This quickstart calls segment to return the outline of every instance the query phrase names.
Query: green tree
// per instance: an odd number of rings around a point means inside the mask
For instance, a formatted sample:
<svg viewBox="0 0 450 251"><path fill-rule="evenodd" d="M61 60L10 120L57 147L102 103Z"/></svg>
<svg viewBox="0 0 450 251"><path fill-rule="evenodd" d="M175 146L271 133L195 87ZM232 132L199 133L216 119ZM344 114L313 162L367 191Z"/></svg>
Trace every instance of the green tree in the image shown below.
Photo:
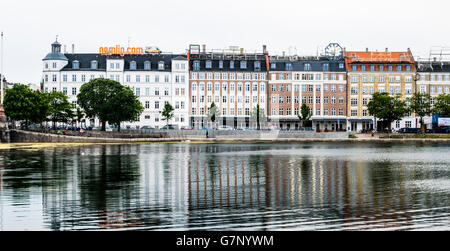
<svg viewBox="0 0 450 251"><path fill-rule="evenodd" d="M425 93L420 93L416 92L416 94L415 92L410 100L410 107L411 111L415 113L416 115L420 117L420 119L421 129L424 125L423 120L423 117L428 116L432 113L431 112L430 95Z"/></svg>
<svg viewBox="0 0 450 251"><path fill-rule="evenodd" d="M309 106L303 103L300 109L301 110L299 114L298 115L299 120L302 121L302 126L306 127L310 120L311 116L311 110Z"/></svg>
<svg viewBox="0 0 450 251"><path fill-rule="evenodd" d="M172 105L170 103L166 103L163 109L163 111L159 112L162 114L163 118L164 121L165 119L168 126L170 120L174 117L174 109Z"/></svg>
<svg viewBox="0 0 450 251"><path fill-rule="evenodd" d="M443 116L450 116L450 94L440 94L439 96L435 98L433 109L432 108L433 113L435 113L439 114Z"/></svg>
<svg viewBox="0 0 450 251"><path fill-rule="evenodd" d="M83 109L87 117L92 118L97 117L102 123L102 130L105 131L107 122L118 125L120 131L120 123L123 121L136 121L143 110L142 105L129 87L126 87L115 81L101 78L103 79L95 79L85 84L80 88L80 92L77 97L79 106Z"/></svg>
<svg viewBox="0 0 450 251"><path fill-rule="evenodd" d="M258 103L254 108L251 114L251 119L256 122L257 126L257 130L260 130L260 127L261 121L265 120L266 116L264 109L263 107L262 109Z"/></svg>
<svg viewBox="0 0 450 251"><path fill-rule="evenodd" d="M213 101L209 109L207 116L207 121L211 122L211 123L215 124L215 121L216 123L218 117L220 116L219 109L215 104Z"/></svg>
<svg viewBox="0 0 450 251"><path fill-rule="evenodd" d="M84 119L85 114L84 114L83 110L78 107L76 107L76 109L74 113L75 113L75 120L78 124L78 121L82 126L82 123Z"/></svg>
<svg viewBox="0 0 450 251"><path fill-rule="evenodd" d="M107 121L112 124L117 126L119 132L121 128L120 126L121 122L126 121L132 122L134 121L138 121L140 115L144 109L139 99L134 93L132 89L126 86L122 86L122 87L115 96L108 100L108 105L114 112L109 113L107 116Z"/></svg>
<svg viewBox="0 0 450 251"><path fill-rule="evenodd" d="M57 122L66 123L71 122L74 116L73 107L73 105L69 102L68 97L61 92L60 92L55 91L48 94L48 99L50 107L48 116L49 120L53 122L53 128L56 129L56 124Z"/></svg>
<svg viewBox="0 0 450 251"><path fill-rule="evenodd" d="M390 132L392 122L398 120L402 119L409 111L405 101L402 101L399 94L394 97L389 96L389 94L384 92L382 93L377 92L373 94L372 99L367 105L370 116L371 115L382 120L383 124L383 128L388 127Z"/></svg>
<svg viewBox="0 0 450 251"><path fill-rule="evenodd" d="M15 84L11 89L7 89L5 94L4 101L4 107L6 116L13 120L20 121L25 121L25 127L28 127L29 123L40 123L46 120L47 115L49 110L49 104L48 99L46 94L38 91L34 91L30 89L25 85L19 84Z"/></svg>

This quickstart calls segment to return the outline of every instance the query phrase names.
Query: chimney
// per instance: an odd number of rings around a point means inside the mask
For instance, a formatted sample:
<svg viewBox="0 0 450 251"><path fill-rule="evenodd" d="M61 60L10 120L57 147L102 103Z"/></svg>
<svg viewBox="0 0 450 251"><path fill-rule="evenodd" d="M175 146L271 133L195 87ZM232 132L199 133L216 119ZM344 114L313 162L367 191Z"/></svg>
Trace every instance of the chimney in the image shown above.
<svg viewBox="0 0 450 251"><path fill-rule="evenodd" d="M385 52L388 52L388 47L386 47L385 50Z"/></svg>
<svg viewBox="0 0 450 251"><path fill-rule="evenodd" d="M244 54L244 48L240 48L240 54Z"/></svg>
<svg viewBox="0 0 450 251"><path fill-rule="evenodd" d="M266 54L267 50L267 49L266 45L263 45L263 53Z"/></svg>
<svg viewBox="0 0 450 251"><path fill-rule="evenodd" d="M202 46L202 52L205 53L206 53L206 46L204 43Z"/></svg>
<svg viewBox="0 0 450 251"><path fill-rule="evenodd" d="M75 45L73 43L72 46L72 54L74 54Z"/></svg>
<svg viewBox="0 0 450 251"><path fill-rule="evenodd" d="M283 57L285 57L285 51L283 51L282 54Z"/></svg>
<svg viewBox="0 0 450 251"><path fill-rule="evenodd" d="M370 51L369 50L366 46L366 53Z"/></svg>

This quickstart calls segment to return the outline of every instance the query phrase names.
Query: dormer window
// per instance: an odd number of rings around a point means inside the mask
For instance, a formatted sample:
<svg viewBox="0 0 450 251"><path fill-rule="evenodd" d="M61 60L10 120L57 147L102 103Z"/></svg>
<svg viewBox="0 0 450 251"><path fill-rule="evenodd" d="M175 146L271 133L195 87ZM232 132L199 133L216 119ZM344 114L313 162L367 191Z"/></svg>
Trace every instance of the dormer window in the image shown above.
<svg viewBox="0 0 450 251"><path fill-rule="evenodd" d="M164 62L162 61L161 60L158 64L158 70L164 70L165 66L164 68Z"/></svg>
<svg viewBox="0 0 450 251"><path fill-rule="evenodd" d="M230 62L230 69L234 69L234 62L232 59Z"/></svg>
<svg viewBox="0 0 450 251"><path fill-rule="evenodd" d="M200 61L194 61L193 66L193 70L197 71L200 70Z"/></svg>
<svg viewBox="0 0 450 251"><path fill-rule="evenodd" d="M98 62L94 60L92 61L91 62L91 69L97 69L98 67Z"/></svg>
<svg viewBox="0 0 450 251"><path fill-rule="evenodd" d="M254 64L254 70L256 71L260 71L261 69L261 62L259 61L255 61Z"/></svg>
<svg viewBox="0 0 450 251"><path fill-rule="evenodd" d="M207 60L205 66L205 68L210 69L212 68L212 62L209 60Z"/></svg>
<svg viewBox="0 0 450 251"><path fill-rule="evenodd" d="M79 69L79 61L75 60L74 62L73 60L73 69Z"/></svg>
<svg viewBox="0 0 450 251"><path fill-rule="evenodd" d="M145 61L144 64L144 70L150 70L151 68L151 66L150 61Z"/></svg>
<svg viewBox="0 0 450 251"><path fill-rule="evenodd" d="M221 59L219 62L219 68L222 69L223 69L223 62Z"/></svg>
<svg viewBox="0 0 450 251"><path fill-rule="evenodd" d="M130 70L136 70L137 67L136 62L137 61L131 61L130 64Z"/></svg>
<svg viewBox="0 0 450 251"><path fill-rule="evenodd" d="M271 69L276 69L276 63L271 63Z"/></svg>
<svg viewBox="0 0 450 251"><path fill-rule="evenodd" d="M241 61L240 64L240 68L242 69L246 69L247 67L247 62L245 61Z"/></svg>
<svg viewBox="0 0 450 251"><path fill-rule="evenodd" d="M311 64L309 63L305 63L304 66L304 70L306 71L310 71L311 69Z"/></svg>
<svg viewBox="0 0 450 251"><path fill-rule="evenodd" d="M292 69L292 64L290 63L286 63L285 70L287 71L291 71Z"/></svg>
<svg viewBox="0 0 450 251"><path fill-rule="evenodd" d="M329 65L330 64L326 63L324 64L323 65L323 71L328 71L329 69Z"/></svg>

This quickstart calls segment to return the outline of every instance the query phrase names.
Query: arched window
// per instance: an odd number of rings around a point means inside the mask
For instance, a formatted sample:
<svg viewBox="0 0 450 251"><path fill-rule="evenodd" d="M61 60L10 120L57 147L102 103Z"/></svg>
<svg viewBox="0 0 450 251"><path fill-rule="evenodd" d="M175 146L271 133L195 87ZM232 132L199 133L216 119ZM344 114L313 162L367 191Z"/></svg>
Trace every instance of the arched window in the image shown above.
<svg viewBox="0 0 450 251"><path fill-rule="evenodd" d="M145 61L144 64L144 69L146 70L150 70L151 68L151 66L150 61Z"/></svg>
<svg viewBox="0 0 450 251"><path fill-rule="evenodd" d="M130 64L130 70L136 70L137 67L136 62L137 61L131 61Z"/></svg>
<svg viewBox="0 0 450 251"><path fill-rule="evenodd" d="M158 70L164 70L165 66L164 68L164 61L159 61L158 66Z"/></svg>
<svg viewBox="0 0 450 251"><path fill-rule="evenodd" d="M92 60L94 61L91 61L91 69L97 69L98 67L98 62L96 60Z"/></svg>
<svg viewBox="0 0 450 251"><path fill-rule="evenodd" d="M73 60L73 69L79 69L80 68L79 61L75 60L74 62Z"/></svg>

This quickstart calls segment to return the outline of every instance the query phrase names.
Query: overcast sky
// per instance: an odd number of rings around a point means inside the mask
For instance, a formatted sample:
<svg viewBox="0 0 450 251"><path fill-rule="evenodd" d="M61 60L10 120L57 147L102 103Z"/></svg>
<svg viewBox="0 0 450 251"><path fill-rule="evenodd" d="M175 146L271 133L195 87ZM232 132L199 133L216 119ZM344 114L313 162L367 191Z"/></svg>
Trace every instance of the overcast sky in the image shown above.
<svg viewBox="0 0 450 251"><path fill-rule="evenodd" d="M386 0L367 1L357 0L311 0L307 1L289 0L262 0L256 1L234 0L219 1L209 0L178 0L148 1L128 0L124 1L112 0L82 0L72 1L50 0L31 1L11 0L0 0L0 28L4 33L4 71L8 81L26 83L39 83L42 76L42 59L50 50L50 45L58 34L60 43L67 45L67 50L71 51L71 43L75 44L75 52L94 53L102 46L127 45L130 37L130 45L143 47L154 45L166 52L180 53L185 51L189 44L206 44L207 49L222 49L231 46L239 46L248 51L262 50L262 44L267 45L269 53L273 54L291 51L301 55L315 55L319 47L321 49L331 42L337 42L348 50L363 50L367 47L372 50L406 50L409 46L415 55L427 54L431 46L450 46L450 3L444 0L410 1Z"/></svg>

